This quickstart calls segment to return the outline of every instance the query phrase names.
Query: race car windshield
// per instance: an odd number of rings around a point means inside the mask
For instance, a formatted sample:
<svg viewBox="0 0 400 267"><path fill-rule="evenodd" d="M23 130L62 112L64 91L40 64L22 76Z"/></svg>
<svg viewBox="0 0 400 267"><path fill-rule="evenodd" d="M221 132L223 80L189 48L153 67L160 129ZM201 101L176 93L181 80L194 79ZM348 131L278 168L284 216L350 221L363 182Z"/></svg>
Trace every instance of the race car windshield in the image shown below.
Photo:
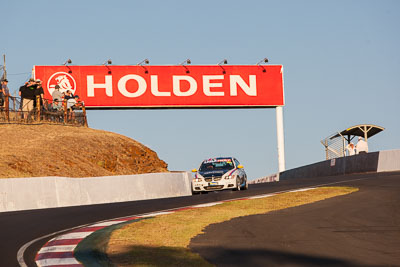
<svg viewBox="0 0 400 267"><path fill-rule="evenodd" d="M210 171L221 170L229 170L234 168L234 166L232 160L228 160L224 159L226 160L220 160L205 162L203 162L199 169L200 172Z"/></svg>

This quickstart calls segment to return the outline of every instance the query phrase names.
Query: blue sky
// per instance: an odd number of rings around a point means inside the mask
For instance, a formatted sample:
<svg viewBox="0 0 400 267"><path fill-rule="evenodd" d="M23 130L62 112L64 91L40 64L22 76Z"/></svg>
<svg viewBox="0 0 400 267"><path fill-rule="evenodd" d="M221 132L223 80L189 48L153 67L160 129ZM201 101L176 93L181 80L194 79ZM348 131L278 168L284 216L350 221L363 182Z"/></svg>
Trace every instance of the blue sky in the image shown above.
<svg viewBox="0 0 400 267"><path fill-rule="evenodd" d="M370 151L400 149L400 16L400 1L188 1L73 1L2 1L2 35L0 43L0 54L6 54L9 85L13 93L28 77L33 65L60 65L70 57L75 65L92 65L101 64L110 57L115 65L135 64L148 57L151 65L175 65L190 57L193 65L215 64L226 58L230 64L254 64L266 56L272 64L284 65L285 95L284 119L286 163L288 169L324 160L324 150L319 141L334 132L358 124L368 123L386 127L385 131L370 139ZM157 152L160 158L168 162L170 170L189 170L197 167L203 159L222 155L238 157L251 179L274 173L278 170L275 109L236 109L232 110L148 110L90 111L88 120L91 127L123 134L148 146Z"/></svg>

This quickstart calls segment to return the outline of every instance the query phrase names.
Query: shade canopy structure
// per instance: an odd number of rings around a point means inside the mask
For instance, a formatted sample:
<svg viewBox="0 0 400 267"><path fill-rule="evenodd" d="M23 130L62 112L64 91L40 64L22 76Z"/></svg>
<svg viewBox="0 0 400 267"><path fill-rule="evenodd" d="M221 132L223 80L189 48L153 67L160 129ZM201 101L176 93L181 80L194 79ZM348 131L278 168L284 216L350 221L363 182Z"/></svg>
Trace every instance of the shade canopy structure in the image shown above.
<svg viewBox="0 0 400 267"><path fill-rule="evenodd" d="M340 136L346 137L346 139L349 143L355 136L363 137L366 141L371 137L377 134L385 129L386 128L384 128L380 126L369 124L359 124L361 125L356 125L348 128L335 135L332 136L331 139L336 138Z"/></svg>
<svg viewBox="0 0 400 267"><path fill-rule="evenodd" d="M337 132L320 141L325 146L326 159L329 159L346 156L345 149L347 144L348 144L356 137L360 137L364 138L367 143L368 139L375 135L384 130L384 128L380 126L369 124L359 124L361 125L356 125L348 128L339 132Z"/></svg>

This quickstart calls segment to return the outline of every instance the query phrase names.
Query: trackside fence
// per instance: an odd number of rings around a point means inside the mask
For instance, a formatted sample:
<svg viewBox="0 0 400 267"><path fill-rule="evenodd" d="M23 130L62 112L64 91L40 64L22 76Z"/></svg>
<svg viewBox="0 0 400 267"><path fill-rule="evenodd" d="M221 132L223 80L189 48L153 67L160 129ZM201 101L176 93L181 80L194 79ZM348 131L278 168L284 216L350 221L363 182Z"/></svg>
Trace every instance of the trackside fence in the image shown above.
<svg viewBox="0 0 400 267"><path fill-rule="evenodd" d="M39 95L34 99L22 99L19 97L7 96L3 96L2 103L4 105L0 105L0 123L26 123L30 124L45 123L50 123L80 126L88 126L85 106L83 101L79 101L69 106L66 100L64 100L59 102L47 99L41 99Z"/></svg>
<svg viewBox="0 0 400 267"><path fill-rule="evenodd" d="M345 140L346 140L340 133L336 133L328 137L323 140L321 140L321 142L325 148L325 152L326 160L343 157L346 156L345 151Z"/></svg>

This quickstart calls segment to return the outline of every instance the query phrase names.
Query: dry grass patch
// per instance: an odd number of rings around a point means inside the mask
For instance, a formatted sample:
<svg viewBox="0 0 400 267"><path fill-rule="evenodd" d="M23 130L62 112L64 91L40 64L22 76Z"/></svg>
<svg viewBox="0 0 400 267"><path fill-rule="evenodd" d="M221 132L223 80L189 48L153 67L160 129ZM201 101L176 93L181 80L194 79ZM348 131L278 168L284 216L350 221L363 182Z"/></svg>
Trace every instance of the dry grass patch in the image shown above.
<svg viewBox="0 0 400 267"><path fill-rule="evenodd" d="M356 191L359 189L348 187L324 187L301 192L285 193L270 197L250 200L241 200L223 203L215 206L186 210L167 215L163 215L129 224L122 228L113 232L110 238L107 249L107 253L112 262L118 266L209 266L211 265L198 255L191 252L188 248L191 239L199 234L203 233L203 229L210 224L219 223L238 217L251 215L262 214L272 211L298 206L318 201L337 196L348 194Z"/></svg>
<svg viewBox="0 0 400 267"><path fill-rule="evenodd" d="M110 132L83 127L79 127L56 125L45 125L0 124L0 178L17 177L57 176L78 177L86 177L116 175L135 174L167 171L167 165L164 161L160 160L155 152L138 142L127 137Z"/></svg>

